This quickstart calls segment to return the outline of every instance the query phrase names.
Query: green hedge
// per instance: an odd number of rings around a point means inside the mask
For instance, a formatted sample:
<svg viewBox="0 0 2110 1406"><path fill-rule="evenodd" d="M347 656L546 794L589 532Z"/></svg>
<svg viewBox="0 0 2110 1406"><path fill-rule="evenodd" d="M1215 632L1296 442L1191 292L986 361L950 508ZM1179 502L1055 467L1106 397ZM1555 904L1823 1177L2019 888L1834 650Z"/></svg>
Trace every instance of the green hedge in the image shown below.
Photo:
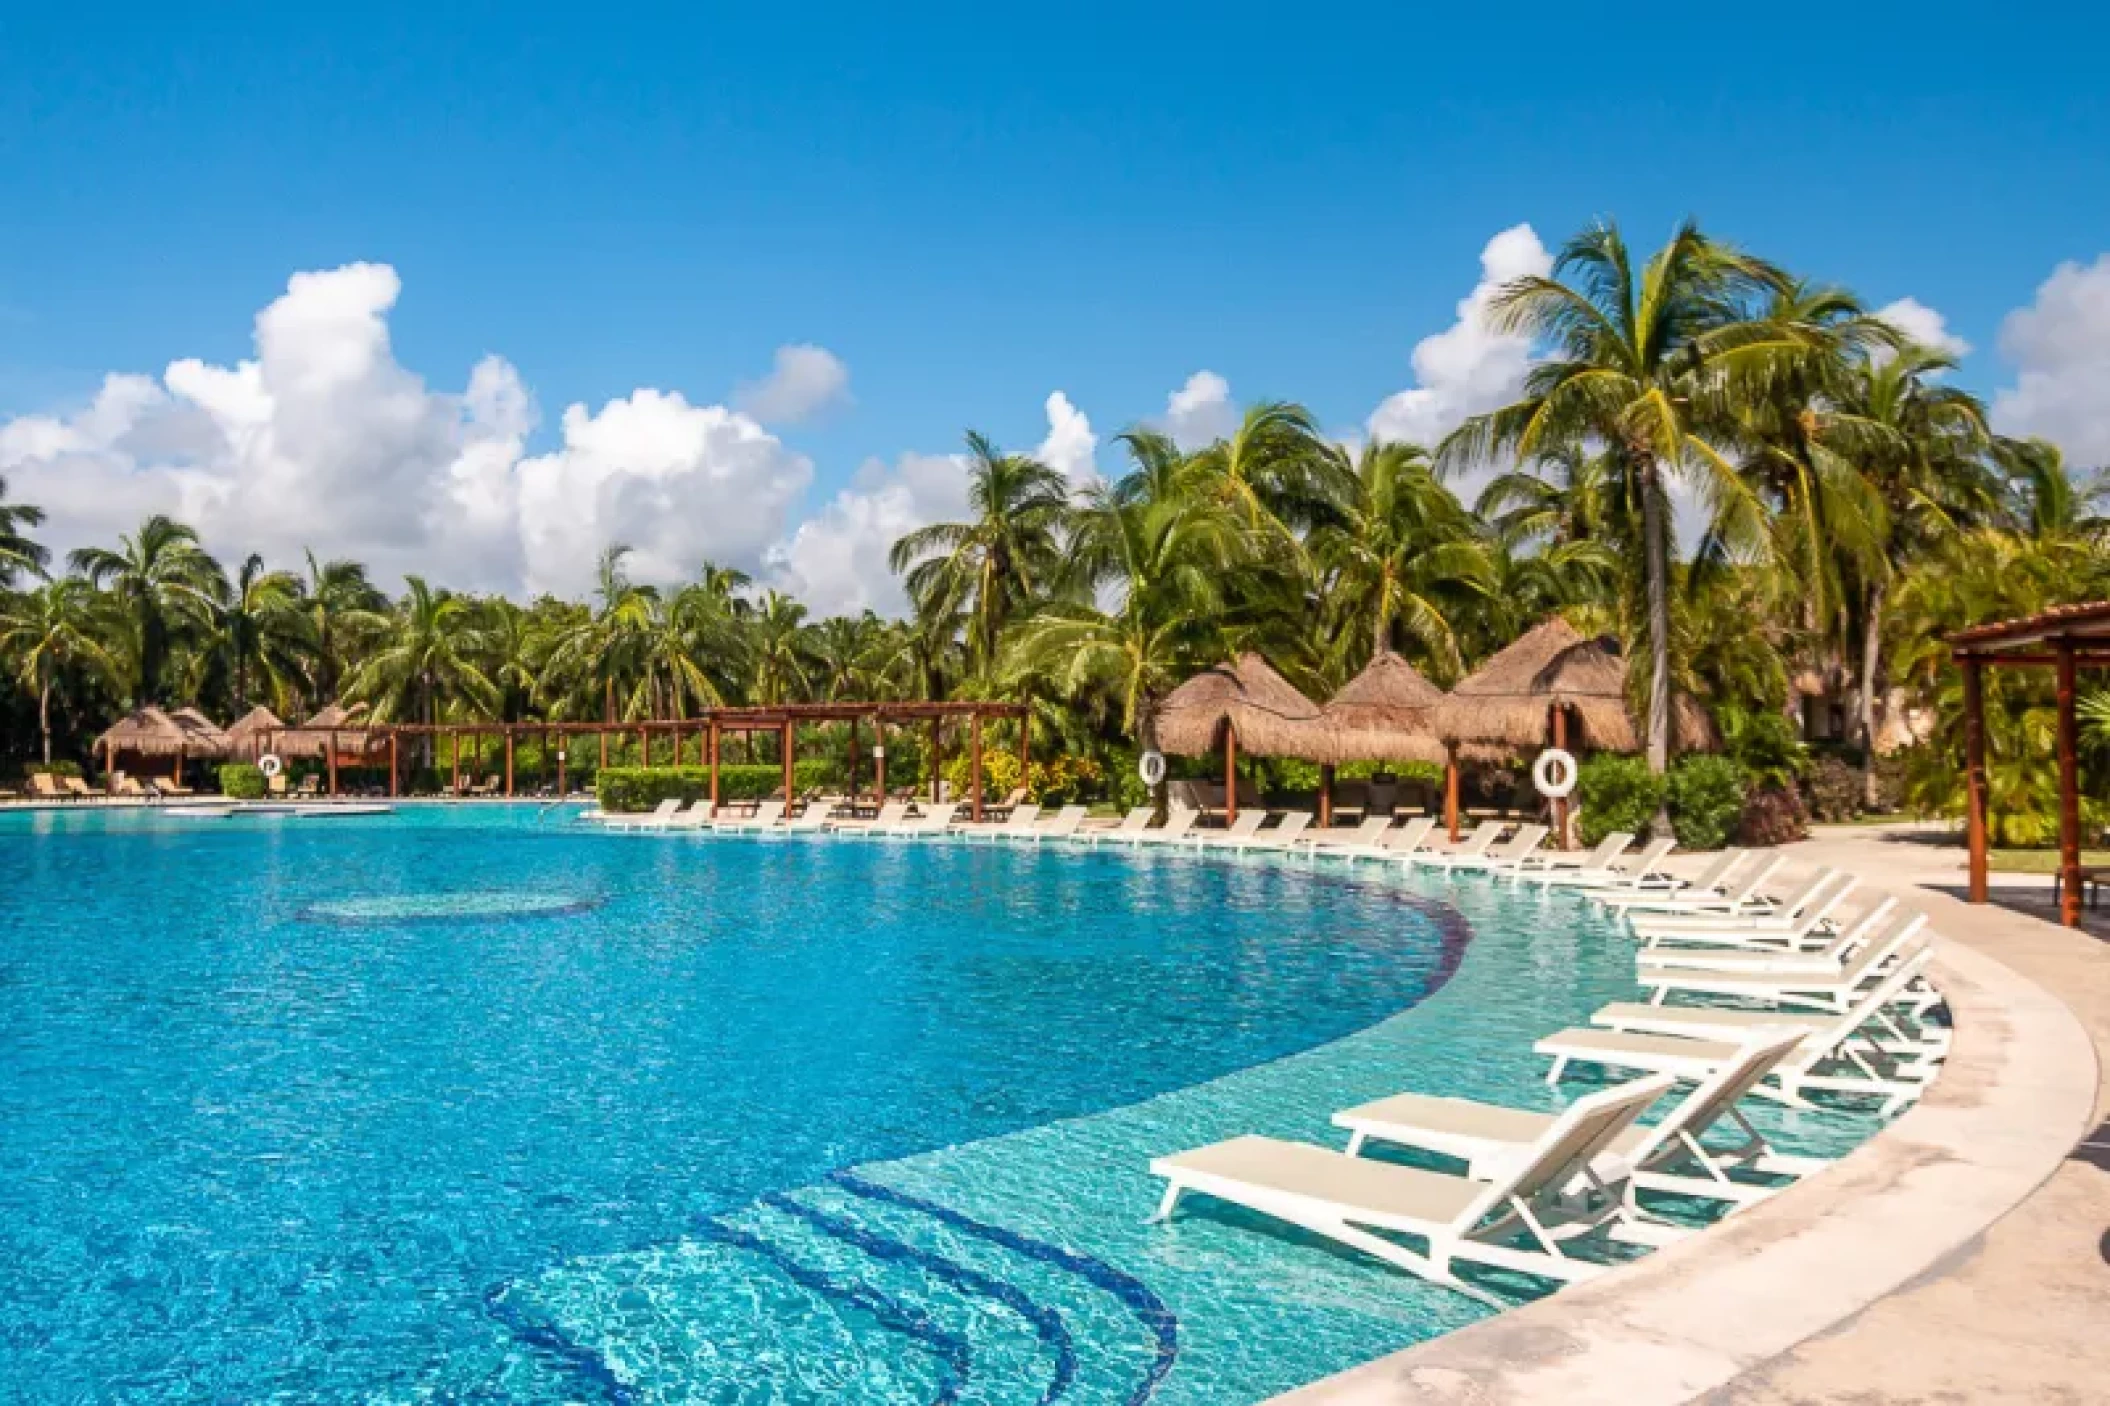
<svg viewBox="0 0 2110 1406"><path fill-rule="evenodd" d="M1744 811L1747 786L1745 772L1736 762L1724 756L1694 755L1678 759L1669 770L1667 781L1667 801L1674 836L1681 847L1694 850L1713 850L1724 846L1736 831Z"/></svg>
<svg viewBox="0 0 2110 1406"><path fill-rule="evenodd" d="M264 798L267 790L266 778L259 767L250 763L229 763L218 767L219 788L222 794L230 799L251 800Z"/></svg>
<svg viewBox="0 0 2110 1406"><path fill-rule="evenodd" d="M1644 758L1602 753L1588 757L1578 766L1577 793L1578 808L1577 829L1584 844L1595 846L1612 832L1645 833L1661 806L1665 790L1665 779L1651 772Z"/></svg>
<svg viewBox="0 0 2110 1406"><path fill-rule="evenodd" d="M613 813L651 811L668 798L691 802L709 796L710 770L700 766L671 767L610 767L598 775L597 792L601 809ZM782 787L782 768L774 765L720 765L720 801L758 800L771 796ZM800 792L827 784L832 767L824 758L794 762L794 786Z"/></svg>

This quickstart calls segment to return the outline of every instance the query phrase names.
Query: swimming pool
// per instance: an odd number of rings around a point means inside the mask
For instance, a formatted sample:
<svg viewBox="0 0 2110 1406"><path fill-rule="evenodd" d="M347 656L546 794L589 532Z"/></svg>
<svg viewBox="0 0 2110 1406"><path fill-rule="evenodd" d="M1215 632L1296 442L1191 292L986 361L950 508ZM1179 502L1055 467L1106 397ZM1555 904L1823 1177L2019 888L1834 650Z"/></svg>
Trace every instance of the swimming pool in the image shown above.
<svg viewBox="0 0 2110 1406"><path fill-rule="evenodd" d="M336 823L65 812L0 816L0 1396L13 1401L1248 1402L1483 1316L1468 1300L1220 1215L1149 1229L1148 1155L1247 1129L1328 1140L1331 1109L1407 1087L1551 1106L1529 1039L1630 991L1631 954L1580 901L1492 883L1049 848L603 834L529 807L424 808ZM1834 1152L1868 1132L1868 1121L1831 1113L1773 1116L1796 1149Z"/></svg>

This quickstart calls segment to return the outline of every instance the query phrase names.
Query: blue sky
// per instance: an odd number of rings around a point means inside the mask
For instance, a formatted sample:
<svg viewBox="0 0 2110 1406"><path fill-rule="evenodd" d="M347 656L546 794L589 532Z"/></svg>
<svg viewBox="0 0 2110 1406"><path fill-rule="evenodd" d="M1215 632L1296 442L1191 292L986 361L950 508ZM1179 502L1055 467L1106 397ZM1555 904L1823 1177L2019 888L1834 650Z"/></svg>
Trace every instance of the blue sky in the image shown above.
<svg viewBox="0 0 2110 1406"><path fill-rule="evenodd" d="M157 375L182 357L228 367L253 354L253 320L298 271L383 262L401 279L387 322L395 359L440 391L461 392L480 357L503 356L540 410L527 453L557 444L561 410L659 387L700 405L724 401L791 342L822 345L848 366L850 402L773 431L811 466L786 521L816 510L868 460L951 451L968 425L1029 449L1049 430L1042 402L1060 389L1104 442L1206 367L1239 398L1292 396L1347 433L1414 378L1414 346L1455 321L1492 235L1524 222L1549 246L1601 214L1652 242L1682 216L1880 305L1911 296L1974 347L1961 376L1991 396L2015 378L1996 351L2001 325L2066 260L2089 266L2110 247L2110 102L2099 70L2110 28L2100 9L1774 5L1758 24L1708 30L1704 10L1625 6L1608 21L1571 6L1302 8L856 7L446 6L129 7L8 18L0 107L0 415L62 415L87 403L108 371Z"/></svg>

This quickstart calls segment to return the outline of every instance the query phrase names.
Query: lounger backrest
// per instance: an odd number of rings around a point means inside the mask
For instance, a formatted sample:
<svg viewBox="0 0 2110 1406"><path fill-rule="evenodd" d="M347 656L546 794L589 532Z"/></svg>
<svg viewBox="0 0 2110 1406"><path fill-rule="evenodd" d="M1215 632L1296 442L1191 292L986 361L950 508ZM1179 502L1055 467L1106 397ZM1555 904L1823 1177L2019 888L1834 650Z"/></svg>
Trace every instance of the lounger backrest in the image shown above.
<svg viewBox="0 0 2110 1406"><path fill-rule="evenodd" d="M1798 915L1814 899L1821 895L1836 871L1828 866L1821 866L1812 872L1801 887L1781 900L1777 908L1782 916L1792 917Z"/></svg>
<svg viewBox="0 0 2110 1406"><path fill-rule="evenodd" d="M1057 836L1071 834L1077 830L1088 813L1088 807L1081 805L1064 806L1051 821L1039 827L1042 834Z"/></svg>
<svg viewBox="0 0 2110 1406"><path fill-rule="evenodd" d="M1366 817L1349 836L1351 843L1370 845L1378 843L1385 832L1391 825L1391 817L1383 816Z"/></svg>
<svg viewBox="0 0 2110 1406"><path fill-rule="evenodd" d="M927 830L940 830L949 825L960 808L957 803L946 803L926 808L923 813L914 823L917 828Z"/></svg>
<svg viewBox="0 0 2110 1406"><path fill-rule="evenodd" d="M1425 842L1438 823L1435 817L1424 816L1412 819L1390 835L1386 843L1392 851L1402 854L1411 854L1417 851Z"/></svg>
<svg viewBox="0 0 2110 1406"><path fill-rule="evenodd" d="M1613 832L1605 837L1582 861L1581 868L1586 871L1598 871L1609 867L1612 861L1632 843L1633 835L1627 832Z"/></svg>
<svg viewBox="0 0 2110 1406"><path fill-rule="evenodd" d="M1311 823L1314 817L1311 813L1300 811L1286 812L1271 833L1271 838L1278 841L1293 837L1303 832Z"/></svg>
<svg viewBox="0 0 2110 1406"><path fill-rule="evenodd" d="M885 826L899 823L906 814L908 803L900 801L887 801L878 811L873 822L874 826Z"/></svg>
<svg viewBox="0 0 2110 1406"><path fill-rule="evenodd" d="M1822 950L1829 955L1838 955L1853 950L1863 944L1882 930L1881 926L1897 906L1898 899L1886 896L1851 926L1844 930Z"/></svg>
<svg viewBox="0 0 2110 1406"><path fill-rule="evenodd" d="M1474 1206L1469 1220L1475 1222L1514 1197L1530 1200L1566 1187L1676 1081L1669 1075L1656 1075L1624 1083L1578 1100L1563 1112L1530 1147L1499 1168Z"/></svg>
<svg viewBox="0 0 2110 1406"><path fill-rule="evenodd" d="M1897 965L1873 987L1830 1023L1807 1035L1790 1063L1806 1068L1817 1063L1848 1040L1917 977L1931 959L1931 952L1923 949Z"/></svg>
<svg viewBox="0 0 2110 1406"><path fill-rule="evenodd" d="M1455 853L1463 855L1477 855L1483 853L1494 841L1504 827L1504 822L1490 821L1481 824L1462 841Z"/></svg>
<svg viewBox="0 0 2110 1406"><path fill-rule="evenodd" d="M1652 839L1636 859L1628 872L1630 879L1637 883L1650 877L1675 846L1675 838Z"/></svg>
<svg viewBox="0 0 2110 1406"><path fill-rule="evenodd" d="M1848 985L1855 985L1893 957L1902 953L1909 954L1927 920L1925 914L1915 913L1902 916L1890 931L1868 943L1854 960L1842 970L1841 980Z"/></svg>
<svg viewBox="0 0 2110 1406"><path fill-rule="evenodd" d="M1015 830L1032 829L1040 814L1040 805L1031 803L1018 803L1013 806L1006 822L1007 828Z"/></svg>
<svg viewBox="0 0 2110 1406"><path fill-rule="evenodd" d="M1126 833L1138 831L1146 828L1155 814L1154 806L1141 806L1133 809L1125 815L1120 823L1116 828L1115 833Z"/></svg>
<svg viewBox="0 0 2110 1406"><path fill-rule="evenodd" d="M1736 848L1730 848L1723 851L1705 866L1691 881L1690 890L1697 892L1705 892L1722 884L1745 859L1747 851Z"/></svg>
<svg viewBox="0 0 2110 1406"><path fill-rule="evenodd" d="M1794 1029L1764 1032L1745 1045L1741 1056L1724 1064L1671 1108L1664 1118L1650 1128L1647 1138L1633 1153L1634 1165L1646 1165L1675 1143L1682 1132L1698 1140L1798 1047L1803 1037Z"/></svg>
<svg viewBox="0 0 2110 1406"><path fill-rule="evenodd" d="M1196 822L1201 814L1198 810L1183 808L1175 808L1168 815L1166 823L1160 833L1167 835L1180 835L1186 833Z"/></svg>
<svg viewBox="0 0 2110 1406"><path fill-rule="evenodd" d="M1750 901L1761 887L1786 863L1786 855L1774 855L1751 872L1748 877L1726 893L1725 897L1731 902L1740 905Z"/></svg>
<svg viewBox="0 0 2110 1406"><path fill-rule="evenodd" d="M1227 832L1228 837L1241 837L1250 835L1257 831L1267 818L1265 811L1250 810L1239 815Z"/></svg>
<svg viewBox="0 0 2110 1406"><path fill-rule="evenodd" d="M779 798L760 802L752 819L753 823L760 825L768 825L776 823L782 816L785 808L785 802Z"/></svg>
<svg viewBox="0 0 2110 1406"><path fill-rule="evenodd" d="M658 803L652 813L654 817L664 818L671 816L682 808L683 802L679 797L664 799Z"/></svg>
<svg viewBox="0 0 2110 1406"><path fill-rule="evenodd" d="M1858 879L1841 871L1834 871L1829 875L1826 888L1802 908L1796 927L1797 935L1807 935L1858 887Z"/></svg>
<svg viewBox="0 0 2110 1406"><path fill-rule="evenodd" d="M1543 825L1531 824L1522 826L1511 839L1503 858L1512 861L1523 858L1537 848L1550 833L1550 829Z"/></svg>

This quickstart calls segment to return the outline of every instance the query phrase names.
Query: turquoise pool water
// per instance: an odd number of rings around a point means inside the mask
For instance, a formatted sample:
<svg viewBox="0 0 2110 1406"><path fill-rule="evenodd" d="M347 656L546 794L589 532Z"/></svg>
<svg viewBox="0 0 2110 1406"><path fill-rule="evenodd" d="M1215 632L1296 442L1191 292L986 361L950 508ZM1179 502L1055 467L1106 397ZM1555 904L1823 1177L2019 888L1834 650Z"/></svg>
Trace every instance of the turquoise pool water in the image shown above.
<svg viewBox="0 0 2110 1406"><path fill-rule="evenodd" d="M1406 1087L1552 1105L1529 1039L1630 991L1631 949L1578 901L1476 880L1343 878L1338 870L1046 848L603 834L529 807L475 807L330 822L56 813L0 816L0 1399L28 1402L1248 1402L1482 1316L1473 1303L1220 1213L1149 1229L1148 1155L1248 1129L1325 1139L1332 1108ZM1867 1132L1866 1121L1826 1113L1771 1120L1794 1147L1836 1151Z"/></svg>

